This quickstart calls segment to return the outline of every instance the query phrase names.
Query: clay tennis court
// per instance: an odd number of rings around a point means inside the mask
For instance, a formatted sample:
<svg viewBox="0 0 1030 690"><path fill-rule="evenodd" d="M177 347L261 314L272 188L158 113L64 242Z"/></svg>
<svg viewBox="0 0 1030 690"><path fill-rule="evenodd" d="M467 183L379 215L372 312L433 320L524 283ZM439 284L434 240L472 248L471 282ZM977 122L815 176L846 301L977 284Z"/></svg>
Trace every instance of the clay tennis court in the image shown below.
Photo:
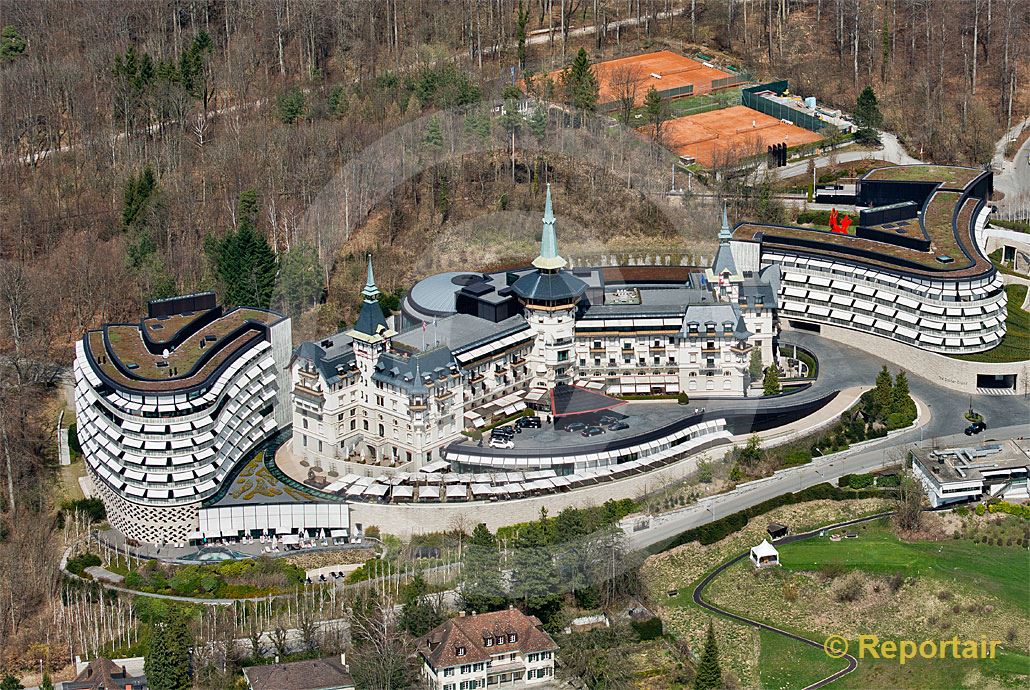
<svg viewBox="0 0 1030 690"><path fill-rule="evenodd" d="M594 64L592 68L599 84L599 104L610 103L617 100L627 78L632 77L636 79L635 105L641 105L650 86L661 92L682 88L688 85L693 85L693 95L711 92L713 81L735 75L704 65L700 62L667 50L614 59ZM547 74L556 84L560 83L561 69Z"/></svg>
<svg viewBox="0 0 1030 690"><path fill-rule="evenodd" d="M790 124L786 124L775 118L744 106L733 106L726 108L670 120L664 124L664 140L667 147L679 155L692 157L704 166L713 166L721 158L735 153L746 156L765 153L767 146L785 142L790 147L818 141L822 138L818 133Z"/></svg>

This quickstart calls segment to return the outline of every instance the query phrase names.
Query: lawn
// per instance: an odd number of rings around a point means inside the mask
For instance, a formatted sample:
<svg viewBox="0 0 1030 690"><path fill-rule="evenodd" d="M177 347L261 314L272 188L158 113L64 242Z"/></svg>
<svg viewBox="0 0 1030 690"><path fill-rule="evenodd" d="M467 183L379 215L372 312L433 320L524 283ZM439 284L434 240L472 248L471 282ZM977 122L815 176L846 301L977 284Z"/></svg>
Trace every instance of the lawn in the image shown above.
<svg viewBox="0 0 1030 690"><path fill-rule="evenodd" d="M847 661L830 658L821 648L800 643L780 635L762 629L759 636L761 648L759 659L759 670L761 687L766 690L791 690L804 688L846 667Z"/></svg>
<svg viewBox="0 0 1030 690"><path fill-rule="evenodd" d="M756 572L745 562L737 563L716 578L705 595L711 602L817 641L834 632L849 638L855 651L859 634L876 634L882 639L1004 639L998 658L981 660L932 659L908 661L903 667L895 660L860 658L858 670L828 687L846 689L1025 687L1030 671L1030 658L1025 653L1025 621L1030 612L1030 562L1025 549L979 545L968 539L904 542L896 537L885 520L850 528L860 536L832 543L827 536L779 546L782 568ZM745 649L721 648L730 669L747 677L748 653L759 647L756 671L762 688L783 689L803 687L842 668L842 662L830 659L820 650L764 631L748 639L745 626L734 626L737 631L734 641ZM864 592L855 603L841 603L832 595L847 574L822 575L817 572L863 571ZM680 596L667 600L667 606L691 606L688 593L681 589ZM890 576L899 573L906 579L896 592L889 589Z"/></svg>
<svg viewBox="0 0 1030 690"><path fill-rule="evenodd" d="M957 359L981 362L1018 362L1030 359L1030 313L1022 308L1027 295L1028 286L1012 284L1005 287L1007 299L1006 333L1001 342L993 348L984 352L964 355L953 355Z"/></svg>
<svg viewBox="0 0 1030 690"><path fill-rule="evenodd" d="M796 571L814 571L827 564L835 564L873 574L888 574L900 572L906 575L962 582L975 582L978 588L1020 608L1025 615L1030 615L1030 559L1023 549L982 545L963 539L937 541L903 542L892 533L884 521L878 521L860 532L859 538L832 542L827 538L814 538L785 545L780 548L781 562L784 569Z"/></svg>

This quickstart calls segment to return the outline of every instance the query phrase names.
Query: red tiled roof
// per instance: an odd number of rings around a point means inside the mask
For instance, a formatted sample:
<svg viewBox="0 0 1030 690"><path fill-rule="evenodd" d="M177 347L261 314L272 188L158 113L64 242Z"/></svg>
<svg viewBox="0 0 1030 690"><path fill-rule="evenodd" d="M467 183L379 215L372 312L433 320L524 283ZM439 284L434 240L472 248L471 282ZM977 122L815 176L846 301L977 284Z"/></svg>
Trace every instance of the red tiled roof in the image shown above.
<svg viewBox="0 0 1030 690"><path fill-rule="evenodd" d="M528 616L517 609L511 608L506 610L469 616L462 614L445 622L417 641L417 649L433 668L442 668L457 665L488 661L492 654L507 651L518 651L522 653L556 650L558 646L543 629L540 620L534 616ZM486 637L495 637L505 635L505 642L487 647L484 643ZM513 632L516 636L516 642L508 642L508 636ZM465 653L459 657L457 649L464 646Z"/></svg>

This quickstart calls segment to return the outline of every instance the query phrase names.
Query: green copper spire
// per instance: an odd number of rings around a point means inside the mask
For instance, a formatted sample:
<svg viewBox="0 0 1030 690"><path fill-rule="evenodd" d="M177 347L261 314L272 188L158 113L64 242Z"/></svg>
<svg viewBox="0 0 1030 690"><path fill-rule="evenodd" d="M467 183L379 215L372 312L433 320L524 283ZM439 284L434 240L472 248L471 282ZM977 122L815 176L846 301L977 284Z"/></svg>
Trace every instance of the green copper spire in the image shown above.
<svg viewBox="0 0 1030 690"><path fill-rule="evenodd" d="M722 214L722 224L719 236L720 243L730 241L732 234L728 223L727 206L725 202L724 203Z"/></svg>
<svg viewBox="0 0 1030 690"><path fill-rule="evenodd" d="M367 279L362 294L366 301L377 301L380 293L375 283L371 258L371 253L368 254L367 273Z"/></svg>
<svg viewBox="0 0 1030 690"><path fill-rule="evenodd" d="M551 270L560 269L566 265L566 261L558 255L555 225L555 218L552 207L550 182L547 186L541 243L540 255L533 262L533 266L540 269Z"/></svg>

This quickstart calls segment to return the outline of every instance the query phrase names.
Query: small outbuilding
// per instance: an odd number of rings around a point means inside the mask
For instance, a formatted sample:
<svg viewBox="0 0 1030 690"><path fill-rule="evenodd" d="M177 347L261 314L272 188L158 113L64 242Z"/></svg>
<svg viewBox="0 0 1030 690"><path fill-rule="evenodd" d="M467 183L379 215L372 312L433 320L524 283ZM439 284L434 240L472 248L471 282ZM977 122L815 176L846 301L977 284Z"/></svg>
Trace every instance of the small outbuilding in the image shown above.
<svg viewBox="0 0 1030 690"><path fill-rule="evenodd" d="M761 568L771 566L779 565L779 555L777 549L771 544L767 540L763 540L760 544L751 548L750 553L750 559L756 568Z"/></svg>
<svg viewBox="0 0 1030 690"><path fill-rule="evenodd" d="M788 535L789 530L786 525L776 522L772 522L768 524L767 529L770 539L778 539Z"/></svg>

